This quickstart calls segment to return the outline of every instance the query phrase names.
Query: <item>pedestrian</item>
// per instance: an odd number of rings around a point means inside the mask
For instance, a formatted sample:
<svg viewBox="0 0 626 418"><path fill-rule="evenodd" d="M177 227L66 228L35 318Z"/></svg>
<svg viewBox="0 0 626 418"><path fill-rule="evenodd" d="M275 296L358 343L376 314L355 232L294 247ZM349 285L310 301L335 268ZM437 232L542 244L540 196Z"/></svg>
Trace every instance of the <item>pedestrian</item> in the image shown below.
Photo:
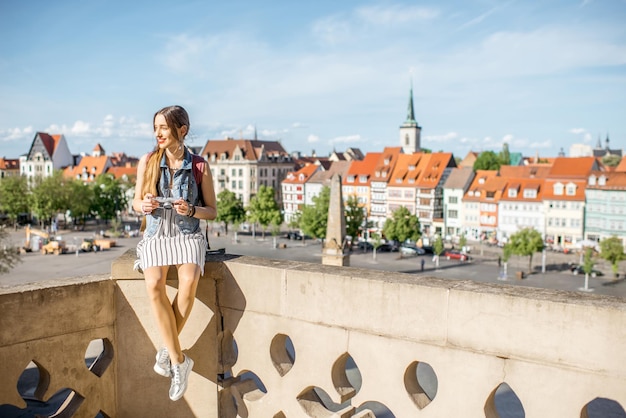
<svg viewBox="0 0 626 418"><path fill-rule="evenodd" d="M501 258L502 257L498 256L498 261L497 259L498 267L502 266L501 265Z"/></svg>
<svg viewBox="0 0 626 418"><path fill-rule="evenodd" d="M421 260L421 270L422 272L424 271L425 261L423 257Z"/></svg>
<svg viewBox="0 0 626 418"><path fill-rule="evenodd" d="M157 353L154 371L163 376L172 378L168 397L175 402L184 395L194 362L182 351L179 336L190 314L194 302L199 279L204 272L207 241L200 228L200 219L211 220L216 218L216 200L211 172L207 162L202 160L201 182L195 179L195 158L183 143L190 127L188 113L181 106L168 106L156 112L153 119L156 147L153 151L141 157L138 167L133 209L144 214L146 219L146 226L142 240L138 242L136 268L143 272L150 303L163 344ZM166 278L171 265L176 267L178 275L178 291L172 302L166 292Z"/></svg>

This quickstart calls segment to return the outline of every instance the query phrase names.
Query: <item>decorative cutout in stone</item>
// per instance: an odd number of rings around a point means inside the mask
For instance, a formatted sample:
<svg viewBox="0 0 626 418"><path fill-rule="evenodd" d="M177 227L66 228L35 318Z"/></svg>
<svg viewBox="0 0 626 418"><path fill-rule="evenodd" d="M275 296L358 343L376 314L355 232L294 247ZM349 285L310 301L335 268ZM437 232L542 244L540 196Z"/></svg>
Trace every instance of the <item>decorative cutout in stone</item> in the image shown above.
<svg viewBox="0 0 626 418"><path fill-rule="evenodd" d="M290 337L284 334L277 334L272 340L270 348L270 354L272 362L281 377L286 375L292 368L295 362L295 350Z"/></svg>
<svg viewBox="0 0 626 418"><path fill-rule="evenodd" d="M348 353L344 353L334 362L332 369L332 380L336 390L339 394L342 403L356 395L361 386L362 380L360 372L356 364L352 358Z"/></svg>
<svg viewBox="0 0 626 418"><path fill-rule="evenodd" d="M84 398L73 390L68 388L63 388L55 393L48 400L37 399L26 397L25 400L27 405L25 409L21 409L11 405L0 405L0 416L5 417L45 417L66 418L73 417L84 400Z"/></svg>
<svg viewBox="0 0 626 418"><path fill-rule="evenodd" d="M247 407L244 401L254 402L260 399L267 394L267 389L259 377L255 373L248 371L244 371L235 377L229 377L223 381L224 389L221 390L219 395L220 403L220 410L223 411L222 416L242 417L245 418L249 417Z"/></svg>
<svg viewBox="0 0 626 418"><path fill-rule="evenodd" d="M611 399L597 397L584 406L581 412L581 418L602 418L607 417L626 418L626 412L622 406L618 402Z"/></svg>
<svg viewBox="0 0 626 418"><path fill-rule="evenodd" d="M33 359L26 367L18 379L17 388L22 398L28 402L29 400L40 401L44 401L44 396L48 388L50 380L50 376L47 370Z"/></svg>
<svg viewBox="0 0 626 418"><path fill-rule="evenodd" d="M238 356L238 348L234 338L231 330L226 329L218 334L218 341L220 345L220 350L218 350L218 363L223 367L223 371L230 370L237 360Z"/></svg>
<svg viewBox="0 0 626 418"><path fill-rule="evenodd" d="M486 418L518 417L523 418L525 414L523 406L519 398L507 383L503 382L491 392L485 404L484 410Z"/></svg>
<svg viewBox="0 0 626 418"><path fill-rule="evenodd" d="M368 401L359 406L352 417L355 418L375 418L379 417L390 418L395 418L395 415L383 404L379 402L372 401Z"/></svg>
<svg viewBox="0 0 626 418"><path fill-rule="evenodd" d="M354 413L354 407L351 406L349 402L338 404L334 402L323 389L314 386L310 386L305 389L297 396L297 400L307 415L314 418L335 417L352 417Z"/></svg>
<svg viewBox="0 0 626 418"><path fill-rule="evenodd" d="M272 417L274 418L286 418L286 415L281 411L279 412Z"/></svg>
<svg viewBox="0 0 626 418"><path fill-rule="evenodd" d="M432 368L428 363L416 361L409 365L404 374L404 385L411 399L419 409L425 408L435 397L437 392L438 384L437 376Z"/></svg>
<svg viewBox="0 0 626 418"><path fill-rule="evenodd" d="M96 339L91 341L88 346L85 353L85 363L88 369L97 376L101 377L113 360L113 347L111 343L108 339L104 338L105 339Z"/></svg>

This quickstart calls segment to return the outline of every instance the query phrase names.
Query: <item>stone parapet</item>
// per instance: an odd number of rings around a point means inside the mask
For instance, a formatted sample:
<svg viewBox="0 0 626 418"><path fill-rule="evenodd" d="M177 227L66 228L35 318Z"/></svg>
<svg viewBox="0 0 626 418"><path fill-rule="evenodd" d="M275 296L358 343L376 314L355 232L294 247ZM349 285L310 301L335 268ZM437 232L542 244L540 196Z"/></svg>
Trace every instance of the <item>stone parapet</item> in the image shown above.
<svg viewBox="0 0 626 418"><path fill-rule="evenodd" d="M75 417L94 417L98 412L111 417L169 416L184 417L353 417L375 416L471 417L499 417L495 399L504 390L514 394L526 417L587 417L588 405L596 400L626 405L626 300L598 295L433 278L380 271L228 255L218 256L207 262L190 320L180 337L184 351L196 361L185 398L174 403L167 398L168 380L153 373L154 354L160 343L148 303L142 275L132 270L133 255L130 251L112 264L112 278L89 278L48 283L43 286L2 289L0 301L0 404L25 405L15 386L20 374L32 360L46 379L35 395L44 400L61 388L75 390ZM91 341L102 342L101 356L91 367L85 367L85 351ZM168 278L168 294L173 297L178 283L174 271Z"/></svg>

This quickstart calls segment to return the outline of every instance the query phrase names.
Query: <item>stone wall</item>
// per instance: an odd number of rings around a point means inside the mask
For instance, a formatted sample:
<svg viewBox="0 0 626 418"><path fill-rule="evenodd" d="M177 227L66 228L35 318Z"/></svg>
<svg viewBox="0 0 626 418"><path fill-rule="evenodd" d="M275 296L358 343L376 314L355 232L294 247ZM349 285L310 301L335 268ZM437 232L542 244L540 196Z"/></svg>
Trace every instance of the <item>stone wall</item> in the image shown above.
<svg viewBox="0 0 626 418"><path fill-rule="evenodd" d="M526 417L587 417L589 403L597 399L626 405L626 303L623 299L532 288L438 279L395 273L227 255L208 263L189 322L180 337L184 351L196 361L186 396L176 403L167 399L169 380L153 373L154 355L160 343L148 305L142 276L132 270L132 256L127 254L113 263L113 279L61 281L47 287L5 290L0 296L0 403L25 406L15 387L18 377L31 360L51 375L49 387L38 394L44 400L61 387L73 388L84 401L74 403L79 417L94 417L98 412L111 417L170 416L183 417L366 417L375 412L377 417L498 417L497 396L518 402ZM93 340L104 342L103 357L91 368L101 372L100 378L84 366L85 347ZM177 282L173 273L167 282L170 296L175 294Z"/></svg>

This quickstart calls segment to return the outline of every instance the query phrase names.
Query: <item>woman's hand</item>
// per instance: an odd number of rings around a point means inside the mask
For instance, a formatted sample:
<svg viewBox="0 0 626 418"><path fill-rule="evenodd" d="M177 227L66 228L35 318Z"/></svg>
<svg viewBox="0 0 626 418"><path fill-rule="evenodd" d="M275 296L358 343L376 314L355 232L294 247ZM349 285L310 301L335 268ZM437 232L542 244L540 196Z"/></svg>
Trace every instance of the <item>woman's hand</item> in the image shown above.
<svg viewBox="0 0 626 418"><path fill-rule="evenodd" d="M142 201L141 208L144 215L150 214L155 208L155 203L157 204L156 206L158 206L158 202L155 200L153 195L149 193L144 196L144 197Z"/></svg>
<svg viewBox="0 0 626 418"><path fill-rule="evenodd" d="M174 207L177 213L178 214L184 216L190 216L192 205L188 202L181 198L178 198L174 203Z"/></svg>

